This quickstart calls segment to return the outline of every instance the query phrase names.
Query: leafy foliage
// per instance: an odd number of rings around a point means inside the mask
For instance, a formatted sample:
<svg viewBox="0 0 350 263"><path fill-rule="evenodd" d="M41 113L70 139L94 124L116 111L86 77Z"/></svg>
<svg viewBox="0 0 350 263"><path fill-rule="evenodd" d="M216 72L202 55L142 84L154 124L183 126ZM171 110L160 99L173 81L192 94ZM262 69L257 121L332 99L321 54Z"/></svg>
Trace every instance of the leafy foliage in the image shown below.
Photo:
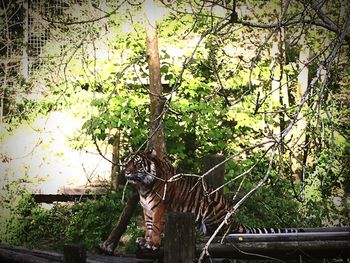
<svg viewBox="0 0 350 263"><path fill-rule="evenodd" d="M318 14L309 6L303 6L303 2L295 2L286 8L281 1L247 1L236 1L236 11L231 4L218 6L212 1L189 5L183 1L175 1L174 5L164 5L170 12L159 21L159 38L161 69L165 103L164 119L167 153L179 172L201 173L202 157L211 154L231 155L240 153L225 165L227 170L225 192L229 198L235 196L234 203L257 184L269 170L269 178L264 187L248 200L237 216L244 222L257 226L309 226L348 225L350 182L349 176L350 136L349 94L350 74L348 45L344 45L338 50L336 59L317 75L319 69L331 56L338 38L337 34L311 23ZM22 122L31 122L40 114L69 109L84 121L79 135L70 142L72 146L83 149L96 144L113 145L113 131L119 130L121 144L120 155L126 157L129 146L135 149L144 146L147 141L150 118L148 76L142 12L140 3L117 9L118 1L106 1L106 12L111 15L100 20L93 1L85 4L71 4L74 9L66 9L59 18L63 20L51 27L51 36L42 52L41 65L29 81L25 83L19 77L12 88L8 88L5 102L8 108L4 118L8 132L14 130ZM48 211L36 204L25 193L12 210L14 219L8 222L7 242L15 244L54 246L53 236L58 242L83 240L91 249L110 231L122 207L120 193L112 193L98 201L93 200L67 207L56 205ZM323 10L328 17L342 24L345 20L344 15L338 13L339 7L336 2L325 1ZM26 94L39 87L45 87L44 95L40 99L26 98ZM309 95L303 104L300 89L303 81L307 84ZM302 55L306 48L313 55L303 62ZM299 80L302 69L308 69L307 80ZM267 141L279 142L275 155L271 154L273 147ZM231 14L222 27L215 27L221 20ZM134 221L129 232L136 234L138 230ZM283 21L291 23L282 27L276 25ZM95 19L92 23L75 23ZM303 19L310 19L310 23L302 23Z"/></svg>
<svg viewBox="0 0 350 263"><path fill-rule="evenodd" d="M12 212L12 217L8 219L6 226L6 235L4 241L16 245L24 245L30 247L53 249L62 249L64 244L69 243L84 243L89 250L93 250L97 248L98 243L107 238L111 230L115 225L123 207L123 203L119 194L112 192L98 200L89 200L72 204L62 205L56 204L50 209L44 208L39 204L37 204L29 193L23 192L21 197ZM135 223L131 223L126 234L131 235L140 234ZM126 243L127 248L133 245ZM134 243L135 239L129 242Z"/></svg>

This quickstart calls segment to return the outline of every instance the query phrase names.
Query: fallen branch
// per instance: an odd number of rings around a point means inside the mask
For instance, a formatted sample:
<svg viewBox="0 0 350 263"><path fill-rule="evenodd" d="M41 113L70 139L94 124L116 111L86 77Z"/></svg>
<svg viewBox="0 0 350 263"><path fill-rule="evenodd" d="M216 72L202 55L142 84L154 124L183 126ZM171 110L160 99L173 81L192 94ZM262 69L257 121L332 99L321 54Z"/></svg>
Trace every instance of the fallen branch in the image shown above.
<svg viewBox="0 0 350 263"><path fill-rule="evenodd" d="M121 237L124 233L136 207L137 207L139 199L139 195L137 191L135 189L132 194L122 212L120 215L119 220L116 226L105 241L99 245L99 248L102 253L113 254L114 250L117 246L119 242Z"/></svg>

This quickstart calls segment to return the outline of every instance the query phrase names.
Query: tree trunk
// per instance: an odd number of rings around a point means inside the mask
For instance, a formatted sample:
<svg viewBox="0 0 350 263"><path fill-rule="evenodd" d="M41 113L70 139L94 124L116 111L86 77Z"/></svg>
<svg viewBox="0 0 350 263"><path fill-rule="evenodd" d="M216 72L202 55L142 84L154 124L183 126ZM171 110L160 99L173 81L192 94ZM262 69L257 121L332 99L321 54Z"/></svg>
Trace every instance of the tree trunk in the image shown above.
<svg viewBox="0 0 350 263"><path fill-rule="evenodd" d="M111 183L112 189L116 190L117 192L120 181L119 183L120 169L120 165L119 167L120 159L120 134L119 130L117 130L114 136L113 150L112 155L112 162L113 162L111 170Z"/></svg>
<svg viewBox="0 0 350 263"><path fill-rule="evenodd" d="M158 157L162 159L164 158L165 148L163 126L163 118L162 114L164 103L165 102L162 96L161 74L160 69L160 62L158 48L158 41L157 32L156 21L153 21L147 17L146 28L146 44L147 48L146 52L149 71L150 97L151 125L149 137L149 141L147 147L149 149L155 149ZM150 2L146 1L146 4L150 4Z"/></svg>
<svg viewBox="0 0 350 263"><path fill-rule="evenodd" d="M127 228L127 226L137 206L139 199L139 193L135 190L134 190L128 201L121 214L119 218L119 220L116 226L109 235L107 239L102 243L99 246L99 250L100 248L101 252L109 254L113 254L114 250L117 246L122 236Z"/></svg>
<svg viewBox="0 0 350 263"><path fill-rule="evenodd" d="M296 123L295 127L292 131L292 135L291 146L293 150L295 156L292 160L292 171L294 180L299 181L303 180L303 169L301 161L306 159L304 148L306 139L306 135L307 123L306 119L303 115L303 110L299 114L298 122ZM298 76L298 80L297 84L295 101L297 105L299 104L306 91L308 87L309 79L309 71L307 63L308 63L310 55L310 49L306 44L304 38L302 34L300 42L302 46L299 55L299 67L300 71Z"/></svg>
<svg viewBox="0 0 350 263"><path fill-rule="evenodd" d="M145 13L146 21L146 52L149 71L150 95L150 101L151 123L149 139L147 146L148 149L154 149L157 153L158 158L163 159L165 152L165 148L163 126L163 118L162 114L164 102L162 95L162 91L159 54L158 49L158 39L157 34L156 21L151 19ZM102 252L113 253L122 235L125 231L134 210L136 209L139 198L139 194L134 190L134 192L130 198L121 215L120 216L118 224L112 231L106 241L99 245ZM145 5L149 4L153 5L153 1L145 1ZM145 10L151 10L153 9L145 6ZM116 144L114 148L118 148ZM115 154L113 157L117 157Z"/></svg>
<svg viewBox="0 0 350 263"><path fill-rule="evenodd" d="M214 170L207 175L205 177L205 181L213 187L213 189L216 189L220 187L224 184L225 178L225 164L223 164L219 166ZM226 159L223 156L219 155L208 155L203 157L203 173L204 173L208 171ZM223 188L222 187L219 191L222 195L223 193Z"/></svg>
<svg viewBox="0 0 350 263"><path fill-rule="evenodd" d="M273 40L272 46L270 50L270 54L272 59L271 66L272 71L271 94L271 107L272 111L276 111L279 109L280 103L280 96L281 76L280 55L279 44L280 39L277 35ZM272 129L271 131L274 137L277 138L279 137L281 132L280 125L280 121L279 114L277 113L273 113L273 120Z"/></svg>

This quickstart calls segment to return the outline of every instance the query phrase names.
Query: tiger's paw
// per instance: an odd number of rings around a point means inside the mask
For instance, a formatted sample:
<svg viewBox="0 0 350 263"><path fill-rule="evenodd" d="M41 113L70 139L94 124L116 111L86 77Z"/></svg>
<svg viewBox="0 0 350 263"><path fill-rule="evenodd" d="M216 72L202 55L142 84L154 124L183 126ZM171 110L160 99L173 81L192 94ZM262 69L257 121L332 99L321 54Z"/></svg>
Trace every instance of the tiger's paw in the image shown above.
<svg viewBox="0 0 350 263"><path fill-rule="evenodd" d="M106 241L104 242L99 244L99 247L98 245L97 249L100 254L109 255L113 255L114 253L114 248L116 247L114 243L108 243L108 241Z"/></svg>
<svg viewBox="0 0 350 263"><path fill-rule="evenodd" d="M139 237L136 239L136 243L141 247L144 247L147 242L147 240L143 237Z"/></svg>
<svg viewBox="0 0 350 263"><path fill-rule="evenodd" d="M159 246L156 246L152 241L148 241L144 238L142 237L140 237L136 239L136 242L139 246L141 250L150 250L155 251L159 249Z"/></svg>
<svg viewBox="0 0 350 263"><path fill-rule="evenodd" d="M153 243L151 240L150 242L146 242L145 247L146 249L150 250L155 251L159 249L159 246L158 246L154 244Z"/></svg>

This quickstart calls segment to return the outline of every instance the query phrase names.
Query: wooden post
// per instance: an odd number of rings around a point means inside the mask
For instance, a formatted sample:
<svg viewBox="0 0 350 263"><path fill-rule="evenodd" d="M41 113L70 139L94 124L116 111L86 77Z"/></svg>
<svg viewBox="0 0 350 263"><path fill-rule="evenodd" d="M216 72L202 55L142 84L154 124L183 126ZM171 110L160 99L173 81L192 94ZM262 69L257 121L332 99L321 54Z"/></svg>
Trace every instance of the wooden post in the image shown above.
<svg viewBox="0 0 350 263"><path fill-rule="evenodd" d="M195 244L194 221L194 215L190 213L174 213L170 212L172 213L168 213L165 228L164 251L164 263L192 263L195 258Z"/></svg>
<svg viewBox="0 0 350 263"><path fill-rule="evenodd" d="M86 250L84 246L85 245L77 244L70 244L64 246L64 263L86 263Z"/></svg>
<svg viewBox="0 0 350 263"><path fill-rule="evenodd" d="M214 189L224 184L225 168L225 164L222 164L211 172L208 175L204 177L206 182L210 184ZM207 172L209 170L220 163L220 162L224 161L225 157L218 155L208 155L203 158L203 173ZM220 189L220 192L223 193L223 189L224 188Z"/></svg>

